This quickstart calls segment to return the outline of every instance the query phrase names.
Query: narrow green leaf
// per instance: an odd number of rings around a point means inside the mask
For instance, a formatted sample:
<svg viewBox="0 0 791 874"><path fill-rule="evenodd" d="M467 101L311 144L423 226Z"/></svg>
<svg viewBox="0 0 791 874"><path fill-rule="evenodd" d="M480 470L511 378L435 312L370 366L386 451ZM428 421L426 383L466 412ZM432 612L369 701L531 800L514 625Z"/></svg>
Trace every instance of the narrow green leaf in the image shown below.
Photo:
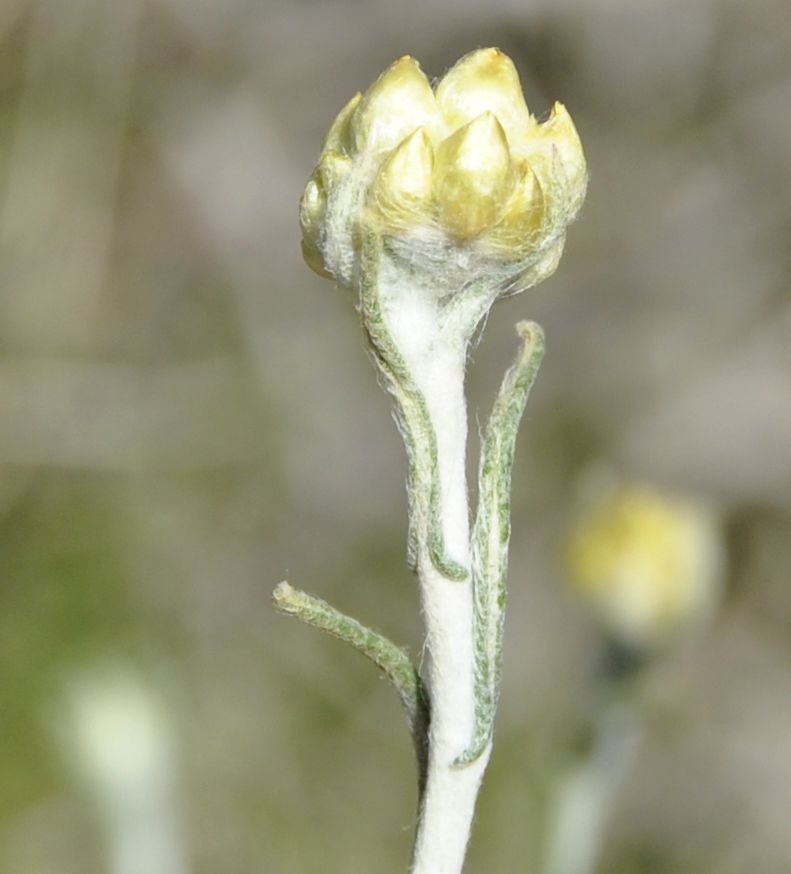
<svg viewBox="0 0 791 874"><path fill-rule="evenodd" d="M522 344L515 361L505 374L488 423L481 455L479 474L479 501L473 533L475 720L474 734L469 748L455 763L461 766L476 760L483 752L491 739L499 692L502 662L508 552L510 533L510 499L512 470L517 432L530 390L533 385L544 354L544 335L539 325L524 321L516 325Z"/></svg>
<svg viewBox="0 0 791 874"><path fill-rule="evenodd" d="M273 595L274 606L279 612L296 617L307 624L324 631L349 644L373 662L387 677L396 689L408 719L417 751L419 763L422 769L428 723L428 700L418 673L407 652L400 648L385 637L338 610L319 598L294 588L284 581L275 588Z"/></svg>
<svg viewBox="0 0 791 874"><path fill-rule="evenodd" d="M405 360L389 333L381 306L377 279L379 259L382 253L382 240L376 234L369 232L363 240L361 294L360 307L364 323L377 364L388 382L388 388L396 403L397 422L405 444L409 462L408 490L410 497L410 524L407 553L410 566L415 570L420 539L427 543L430 560L437 570L450 581L463 581L468 578L469 570L447 555L441 524L441 503L436 436L425 398L415 382ZM426 537L421 537L420 523L424 520L427 527Z"/></svg>

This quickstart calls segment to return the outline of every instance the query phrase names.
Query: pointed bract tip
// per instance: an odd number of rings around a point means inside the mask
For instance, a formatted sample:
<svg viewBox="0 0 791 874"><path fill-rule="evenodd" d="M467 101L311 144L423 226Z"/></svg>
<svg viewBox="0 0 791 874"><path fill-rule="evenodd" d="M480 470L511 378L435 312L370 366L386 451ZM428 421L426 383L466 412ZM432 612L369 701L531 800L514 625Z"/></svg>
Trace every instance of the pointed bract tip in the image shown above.
<svg viewBox="0 0 791 874"><path fill-rule="evenodd" d="M491 112L485 112L443 142L438 150L435 177L435 191L441 223L450 234L461 239L469 239L478 235L498 219L512 190L514 179L507 139L499 120Z"/></svg>
<svg viewBox="0 0 791 874"><path fill-rule="evenodd" d="M351 118L362 98L362 93L358 91L339 112L332 124L322 144L322 152L333 150L348 154L352 151L353 146L350 125Z"/></svg>
<svg viewBox="0 0 791 874"><path fill-rule="evenodd" d="M455 130L487 110L494 112L504 127L512 144L517 145L528 133L531 122L529 111L525 102L517 70L509 57L496 48L488 48L474 51L460 59L446 74L437 86L437 102L450 129Z"/></svg>
<svg viewBox="0 0 791 874"><path fill-rule="evenodd" d="M430 83L416 61L406 54L394 62L368 89L352 115L351 122L353 142L357 151L381 152L395 147L418 126L425 126L439 137L442 126L442 121Z"/></svg>
<svg viewBox="0 0 791 874"><path fill-rule="evenodd" d="M382 219L384 228L393 233L408 230L426 220L432 196L432 176L434 164L433 146L425 128L420 127L413 132L391 153L382 166L369 193L369 202L378 212Z"/></svg>

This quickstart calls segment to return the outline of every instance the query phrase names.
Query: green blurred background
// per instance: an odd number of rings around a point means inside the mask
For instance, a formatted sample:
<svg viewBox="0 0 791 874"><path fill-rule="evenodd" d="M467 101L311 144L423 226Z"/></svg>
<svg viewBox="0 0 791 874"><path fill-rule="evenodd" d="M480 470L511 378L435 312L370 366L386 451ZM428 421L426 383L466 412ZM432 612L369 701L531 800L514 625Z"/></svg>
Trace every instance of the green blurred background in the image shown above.
<svg viewBox="0 0 791 874"><path fill-rule="evenodd" d="M417 587L404 566L404 454L366 354L350 296L310 273L300 260L295 208L325 131L338 109L397 56L411 52L434 77L472 47L496 44L513 57L534 113L562 99L578 124L592 170L589 196L558 273L542 287L497 306L470 368L471 415L484 417L514 346L513 323L536 318L548 333L548 355L524 423L515 470L514 530L504 689L494 756L481 800L467 870L484 874L529 873L558 746L585 701L598 646L596 630L565 595L559 553L581 477L592 463L706 499L721 513L728 546L727 598L716 620L650 668L646 735L611 816L601 871L625 874L780 874L791 871L791 354L791 8L787 0L600 0L363 2L355 0L0 0L0 874L89 874L112 871L112 803L80 751L80 721L93 696L136 700L144 737L101 729L120 765L140 776L139 751L149 741L172 839L171 867L138 866L139 874L386 874L404 871L411 843L415 794L411 747L394 694L367 663L347 648L272 612L270 590L282 578L316 593L420 652Z"/></svg>

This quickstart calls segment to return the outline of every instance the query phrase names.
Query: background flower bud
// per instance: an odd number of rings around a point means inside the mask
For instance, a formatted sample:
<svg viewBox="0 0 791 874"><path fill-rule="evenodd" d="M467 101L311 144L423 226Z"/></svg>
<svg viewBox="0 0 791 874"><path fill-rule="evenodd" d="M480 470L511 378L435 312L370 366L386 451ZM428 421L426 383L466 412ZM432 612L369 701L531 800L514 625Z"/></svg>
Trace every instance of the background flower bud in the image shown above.
<svg viewBox="0 0 791 874"><path fill-rule="evenodd" d="M598 495L582 517L570 537L567 556L570 580L575 591L593 610L609 633L622 643L642 649L652 648L708 615L716 604L720 588L721 552L719 531L711 513L701 506L686 500L669 496L645 486L633 485L608 490Z"/></svg>

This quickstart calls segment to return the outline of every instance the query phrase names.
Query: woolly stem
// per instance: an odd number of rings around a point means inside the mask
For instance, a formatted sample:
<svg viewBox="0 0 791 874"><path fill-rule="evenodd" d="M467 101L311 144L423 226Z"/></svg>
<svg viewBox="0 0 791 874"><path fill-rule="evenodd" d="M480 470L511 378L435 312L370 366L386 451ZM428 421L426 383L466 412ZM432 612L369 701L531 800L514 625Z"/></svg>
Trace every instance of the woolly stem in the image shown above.
<svg viewBox="0 0 791 874"><path fill-rule="evenodd" d="M477 795L489 755L489 745L475 761L460 768L457 762L469 747L475 732L474 608L470 564L469 510L466 477L467 412L463 388L468 341L485 309L480 299L488 296L473 285L464 296L466 311L449 313L438 294L395 265L379 240L372 234L364 241L360 309L377 362L394 399L410 462L410 529L426 630L423 680L430 702L427 781L422 794L411 874L458 874L462 870Z"/></svg>
<svg viewBox="0 0 791 874"><path fill-rule="evenodd" d="M425 787L421 783L420 810L411 874L461 874L479 788L489 758L501 656L511 463L517 425L541 357L540 328L525 324L519 326L525 347L506 376L491 420L482 466L486 498L483 515L487 521L477 539L495 540L491 564L497 572L484 574L474 585L483 587L477 599L473 590L466 468L467 413L463 389L468 342L496 296L498 285L474 280L451 294L424 285L419 274L405 267L372 231L363 237L359 281L361 314L376 364L395 402L396 419L405 442L410 465L408 488L410 502L409 563L418 573L426 633L423 684L429 698L428 759Z"/></svg>
<svg viewBox="0 0 791 874"><path fill-rule="evenodd" d="M475 762L460 768L455 763L469 744L474 731L475 703L472 582L469 573L464 581L452 581L438 571L425 548L418 549L418 570L426 634L426 660L423 673L431 702L427 783L422 800L411 874L459 874L462 868L478 792L489 755L489 749ZM465 451L467 424L463 385L465 348L434 348L430 361L426 360L418 378L436 434L440 495L440 524L450 559L469 568L469 515L465 471Z"/></svg>

